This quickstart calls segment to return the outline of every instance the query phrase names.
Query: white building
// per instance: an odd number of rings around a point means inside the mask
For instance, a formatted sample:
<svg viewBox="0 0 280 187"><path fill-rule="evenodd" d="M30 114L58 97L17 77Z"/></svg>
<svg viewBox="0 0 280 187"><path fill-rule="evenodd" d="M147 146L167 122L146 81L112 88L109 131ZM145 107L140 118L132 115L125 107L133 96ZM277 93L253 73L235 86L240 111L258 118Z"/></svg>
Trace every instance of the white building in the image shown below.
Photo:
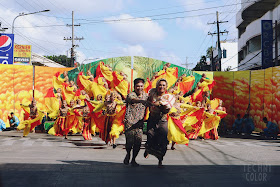
<svg viewBox="0 0 280 187"><path fill-rule="evenodd" d="M261 59L261 20L272 20L274 24L274 21L280 19L280 0L241 0L241 7L240 11L236 14L236 26L238 30L238 70L260 69L262 64ZM273 58L275 58L274 48L273 50Z"/></svg>
<svg viewBox="0 0 280 187"><path fill-rule="evenodd" d="M238 69L234 68L238 66L238 54L237 56L238 50L238 45L236 42L222 41L221 42L221 49L222 53L221 64L221 71L225 71L228 69L232 71L236 71ZM215 60L216 62L218 55L218 51L217 46L213 51L214 62Z"/></svg>

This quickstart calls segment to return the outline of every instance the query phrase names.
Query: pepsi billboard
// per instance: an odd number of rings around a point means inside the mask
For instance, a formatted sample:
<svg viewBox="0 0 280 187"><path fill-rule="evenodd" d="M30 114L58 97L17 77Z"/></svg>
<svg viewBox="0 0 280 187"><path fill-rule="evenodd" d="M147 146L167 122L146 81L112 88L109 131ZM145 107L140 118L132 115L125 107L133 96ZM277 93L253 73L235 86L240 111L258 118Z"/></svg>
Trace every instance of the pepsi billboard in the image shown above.
<svg viewBox="0 0 280 187"><path fill-rule="evenodd" d="M14 34L10 34L0 33L0 64L13 64L13 60L14 44Z"/></svg>

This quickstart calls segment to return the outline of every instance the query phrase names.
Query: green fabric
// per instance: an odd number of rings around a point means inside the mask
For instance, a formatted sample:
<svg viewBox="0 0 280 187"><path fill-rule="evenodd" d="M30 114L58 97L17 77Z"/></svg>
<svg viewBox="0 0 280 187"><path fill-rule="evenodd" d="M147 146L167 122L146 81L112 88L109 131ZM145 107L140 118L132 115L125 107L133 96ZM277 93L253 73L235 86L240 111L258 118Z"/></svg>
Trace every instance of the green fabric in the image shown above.
<svg viewBox="0 0 280 187"><path fill-rule="evenodd" d="M44 127L45 130L48 131L53 127L54 123L55 122L45 122Z"/></svg>

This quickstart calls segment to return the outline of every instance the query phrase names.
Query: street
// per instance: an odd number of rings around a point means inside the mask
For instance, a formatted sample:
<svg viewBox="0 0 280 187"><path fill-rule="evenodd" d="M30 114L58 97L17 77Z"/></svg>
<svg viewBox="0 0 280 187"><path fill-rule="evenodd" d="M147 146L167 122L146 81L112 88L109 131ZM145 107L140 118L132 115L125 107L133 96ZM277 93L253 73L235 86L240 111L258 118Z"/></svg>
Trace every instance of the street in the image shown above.
<svg viewBox="0 0 280 187"><path fill-rule="evenodd" d="M246 186L250 185L257 186L272 186L278 183L277 178L280 174L279 160L280 140L266 140L227 138L221 138L217 141L209 140L191 140L189 146L181 145L176 145L176 150L170 150L170 145L164 160L165 168L161 169L157 168L157 161L155 157L151 156L147 159L143 158L144 146L141 150L137 158L140 167L136 168L122 164L124 157L126 153L124 148L125 142L125 137L123 134L117 141L118 145L116 149L106 145L98 137L94 137L92 141L84 141L81 135L69 136L68 141L60 137L56 137L45 134L31 133L28 137L22 138L22 133L14 131L8 131L0 133L0 146L1 150L0 159L0 186L76 186L80 185L87 186L177 186Z"/></svg>

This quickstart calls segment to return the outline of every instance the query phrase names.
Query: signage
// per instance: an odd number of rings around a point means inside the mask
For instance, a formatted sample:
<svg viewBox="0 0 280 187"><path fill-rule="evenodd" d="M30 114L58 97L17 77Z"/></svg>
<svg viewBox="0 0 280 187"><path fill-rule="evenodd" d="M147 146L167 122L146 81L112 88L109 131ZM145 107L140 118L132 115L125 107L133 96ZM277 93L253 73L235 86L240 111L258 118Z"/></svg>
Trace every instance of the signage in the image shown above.
<svg viewBox="0 0 280 187"><path fill-rule="evenodd" d="M31 45L19 45L15 44L14 49L14 64L23 64L27 65L31 64Z"/></svg>
<svg viewBox="0 0 280 187"><path fill-rule="evenodd" d="M262 58L262 68L265 69L273 66L273 29L272 20L262 20L261 23L261 40Z"/></svg>
<svg viewBox="0 0 280 187"><path fill-rule="evenodd" d="M0 64L13 64L13 60L14 42L14 34L10 34L0 33Z"/></svg>

